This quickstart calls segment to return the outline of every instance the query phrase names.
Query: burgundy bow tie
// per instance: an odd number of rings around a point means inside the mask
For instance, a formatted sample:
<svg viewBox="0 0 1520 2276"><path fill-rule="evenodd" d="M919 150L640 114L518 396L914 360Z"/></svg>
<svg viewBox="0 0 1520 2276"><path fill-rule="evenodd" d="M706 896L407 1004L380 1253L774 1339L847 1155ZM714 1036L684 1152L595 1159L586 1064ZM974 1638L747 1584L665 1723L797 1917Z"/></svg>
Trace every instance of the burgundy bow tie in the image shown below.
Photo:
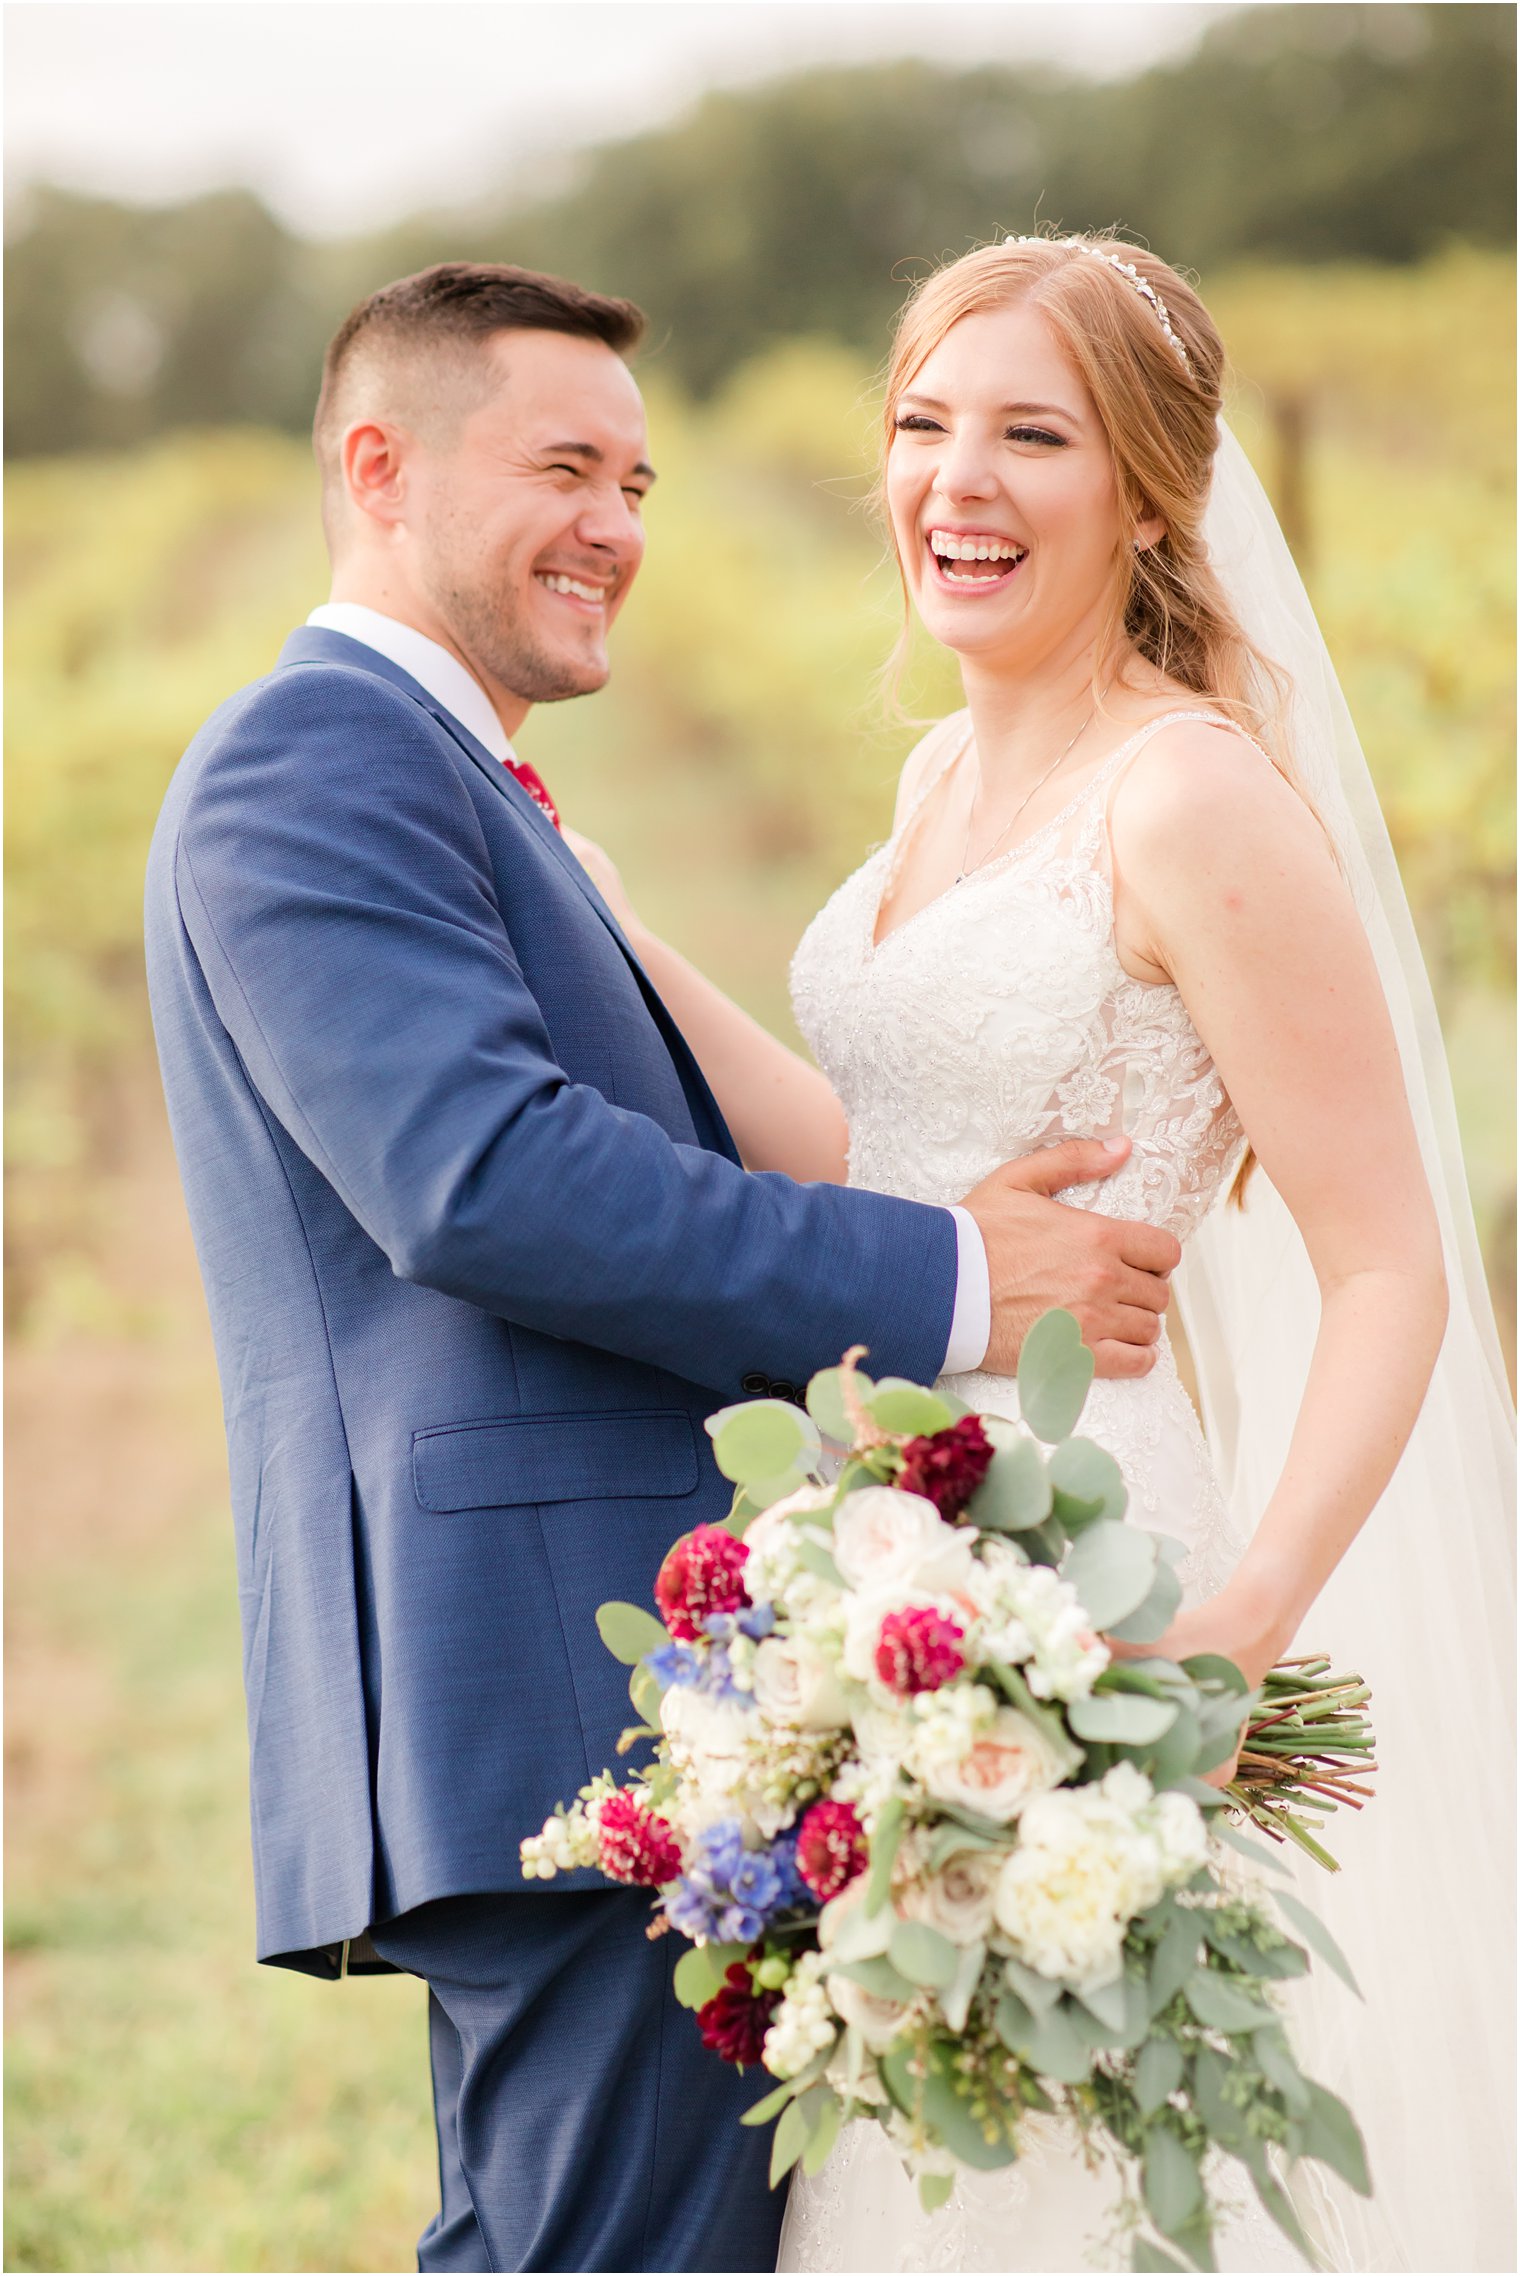
<svg viewBox="0 0 1520 2276"><path fill-rule="evenodd" d="M523 788L548 817L556 829L562 831L563 826L557 809L543 781L531 764L510 754L502 762L514 776Z"/></svg>

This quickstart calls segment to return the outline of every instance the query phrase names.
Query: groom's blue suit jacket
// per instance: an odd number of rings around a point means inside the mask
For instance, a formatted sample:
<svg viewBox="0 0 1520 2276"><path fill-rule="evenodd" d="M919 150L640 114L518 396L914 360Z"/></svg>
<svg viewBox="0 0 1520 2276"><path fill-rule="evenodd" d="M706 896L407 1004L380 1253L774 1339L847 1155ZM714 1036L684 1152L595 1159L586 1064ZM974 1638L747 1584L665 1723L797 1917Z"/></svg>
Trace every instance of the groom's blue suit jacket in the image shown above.
<svg viewBox="0 0 1520 2276"><path fill-rule="evenodd" d="M338 633L301 630L270 675L232 697L198 734L173 777L149 859L146 938L153 1012L170 1114L212 1317L224 1397L244 1634L260 1957L329 1973L366 1925L440 1896L519 1887L518 1840L614 1756L629 1711L625 1671L599 1645L593 1613L609 1596L644 1601L669 1542L728 1506L701 1424L706 1413L757 1388L797 1386L860 1340L880 1372L931 1378L945 1354L955 1287L955 1231L943 1210L745 1171L689 1050L582 868L511 774L402 669Z"/></svg>

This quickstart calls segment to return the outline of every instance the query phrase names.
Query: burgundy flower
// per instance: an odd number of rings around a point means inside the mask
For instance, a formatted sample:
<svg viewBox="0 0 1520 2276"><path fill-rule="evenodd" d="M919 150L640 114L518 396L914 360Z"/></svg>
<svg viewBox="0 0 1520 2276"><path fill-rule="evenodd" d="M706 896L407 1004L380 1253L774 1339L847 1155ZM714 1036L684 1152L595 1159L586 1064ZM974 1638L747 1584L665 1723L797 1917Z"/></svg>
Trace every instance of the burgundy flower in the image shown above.
<svg viewBox="0 0 1520 2276"><path fill-rule="evenodd" d="M985 1478L995 1452L977 1415L967 1415L939 1432L911 1440L903 1447L904 1467L895 1482L899 1490L915 1493L931 1501L946 1522L957 1519Z"/></svg>
<svg viewBox="0 0 1520 2276"><path fill-rule="evenodd" d="M964 1630L929 1606L890 1613L883 1620L875 1656L876 1671L883 1683L902 1696L939 1688L965 1668Z"/></svg>
<svg viewBox="0 0 1520 2276"><path fill-rule="evenodd" d="M796 1864L801 1878L822 1902L831 1899L863 1870L867 1862L867 1846L859 1818L853 1804L825 1799L812 1804L799 1823Z"/></svg>
<svg viewBox="0 0 1520 2276"><path fill-rule="evenodd" d="M727 1968L724 1984L713 1998L695 2011L703 2044L726 2061L742 2066L760 2061L766 2031L782 1996L781 1991L756 1989L746 1963L737 1961Z"/></svg>
<svg viewBox="0 0 1520 2276"><path fill-rule="evenodd" d="M654 1596L669 1633L679 1641L691 1641L701 1634L700 1620L709 1613L733 1613L751 1602L741 1574L748 1547L721 1526L700 1525L674 1545L665 1558L655 1582Z"/></svg>
<svg viewBox="0 0 1520 2276"><path fill-rule="evenodd" d="M611 1879L635 1885L657 1887L676 1879L681 1871L681 1852L670 1825L629 1793L620 1791L603 1802L598 1819L600 1868Z"/></svg>

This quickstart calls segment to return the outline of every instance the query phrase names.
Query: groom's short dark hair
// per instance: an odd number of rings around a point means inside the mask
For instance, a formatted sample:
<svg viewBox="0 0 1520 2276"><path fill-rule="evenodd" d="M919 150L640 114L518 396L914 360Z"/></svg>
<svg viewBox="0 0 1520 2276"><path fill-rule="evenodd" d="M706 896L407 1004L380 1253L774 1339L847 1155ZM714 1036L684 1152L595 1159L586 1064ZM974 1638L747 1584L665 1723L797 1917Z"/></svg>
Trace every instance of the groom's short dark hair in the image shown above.
<svg viewBox="0 0 1520 2276"><path fill-rule="evenodd" d="M327 488L337 478L337 451L361 375L391 375L405 394L409 377L426 367L434 385L425 389L429 409L463 408L474 351L498 333L516 330L551 331L599 341L620 355L628 355L644 333L646 318L633 301L595 293L566 279L505 264L451 262L438 264L384 286L359 303L344 320L327 348L314 424L314 446ZM484 400L484 371L475 401Z"/></svg>

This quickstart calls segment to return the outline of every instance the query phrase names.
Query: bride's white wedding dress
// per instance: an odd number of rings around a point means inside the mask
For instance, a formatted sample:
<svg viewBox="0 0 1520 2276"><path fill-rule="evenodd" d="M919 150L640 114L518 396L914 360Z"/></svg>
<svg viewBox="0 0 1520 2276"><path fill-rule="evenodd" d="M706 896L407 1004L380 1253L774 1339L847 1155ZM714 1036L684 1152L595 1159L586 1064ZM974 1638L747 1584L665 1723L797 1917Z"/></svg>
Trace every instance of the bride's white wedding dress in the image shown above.
<svg viewBox="0 0 1520 2276"><path fill-rule="evenodd" d="M934 729L923 791L898 831L834 895L803 936L791 972L797 1022L848 1113L851 1183L933 1204L953 1204L1001 1163L1071 1137L1129 1136L1133 1151L1113 1177L1063 1196L1076 1205L1165 1227L1183 1242L1227 1191L1244 1151L1243 1131L1176 988L1137 982L1115 952L1107 819L1119 780L1153 737L1180 717L1230 723L1202 707L1154 718L1112 754L1047 825L875 941L877 922L917 814L970 744L964 712ZM1083 2270L1103 2244L1116 2191L1113 2167L1089 2173L1073 2134L1048 2119L1031 2125L1019 2163L998 2173L963 2176L944 2210L926 2216L888 2138L872 2123L851 2125L819 2176L793 2180L779 2266L791 2270ZM1079 1426L1121 1462L1134 1518L1185 1543L1181 1574L1188 1602L1215 1592L1242 1553L1197 1419L1164 1336L1155 1370L1143 1380L1094 1382ZM1302 2266L1241 2177L1241 2210L1219 2234L1221 2267L1274 2271ZM976 1410L1017 1415L1017 1388L1009 1378L981 1373L946 1378L946 1387ZM1242 765L1270 763L1242 738Z"/></svg>
<svg viewBox="0 0 1520 2276"><path fill-rule="evenodd" d="M1373 784L1308 596L1246 455L1222 421L1205 532L1210 559L1241 625L1282 676L1289 698L1283 727L1301 779L1335 843L1380 976L1443 1240L1451 1302L1444 1342L1421 1413L1391 1484L1317 1602L1303 1641L1371 1684L1380 1758L1373 1805L1333 1821L1338 1876L1287 1852L1299 1890L1345 1949L1368 1997L1360 2006L1322 1965L1287 1989L1290 2027L1306 2070L1349 2102L1364 2130L1376 2195L1369 2204L1312 2164L1296 2171L1294 2201L1326 2266L1365 2271L1514 2271L1513 1413L1487 1293L1434 1003ZM1002 1161L1068 1135L1129 1135L1134 1153L1109 1181L1071 1192L1072 1204L1169 1226L1186 1245L1178 1287L1208 1426L1207 1448L1167 1348L1144 1382L1095 1384L1081 1424L1123 1464L1137 1521L1184 1540L1188 1600L1210 1595L1232 1570L1281 1473L1318 1328L1319 1289L1297 1228L1263 1172L1253 1175L1245 1210L1223 1203L1243 1146L1235 1115L1177 992L1130 979L1114 951L1106 818L1120 776L1165 723L1159 718L1115 752L1049 824L875 942L876 928L912 818L837 892L804 937L793 968L797 1018L850 1115L854 1181L938 1204L955 1201ZM1115 2176L1089 2174L1067 2131L1039 2120L1013 2168L963 2178L943 2212L928 2218L879 2129L850 2126L819 2177L794 2177L780 2266L787 2269L1079 2270L1118 2253L1108 2220ZM1298 2265L1233 2163L1224 2172L1236 2206L1217 2233L1221 2269L1284 2270ZM965 715L935 729L920 806L968 743ZM1014 1411L1014 1384L983 1373L949 1385L980 1410ZM1243 736L1241 765L1269 763Z"/></svg>

